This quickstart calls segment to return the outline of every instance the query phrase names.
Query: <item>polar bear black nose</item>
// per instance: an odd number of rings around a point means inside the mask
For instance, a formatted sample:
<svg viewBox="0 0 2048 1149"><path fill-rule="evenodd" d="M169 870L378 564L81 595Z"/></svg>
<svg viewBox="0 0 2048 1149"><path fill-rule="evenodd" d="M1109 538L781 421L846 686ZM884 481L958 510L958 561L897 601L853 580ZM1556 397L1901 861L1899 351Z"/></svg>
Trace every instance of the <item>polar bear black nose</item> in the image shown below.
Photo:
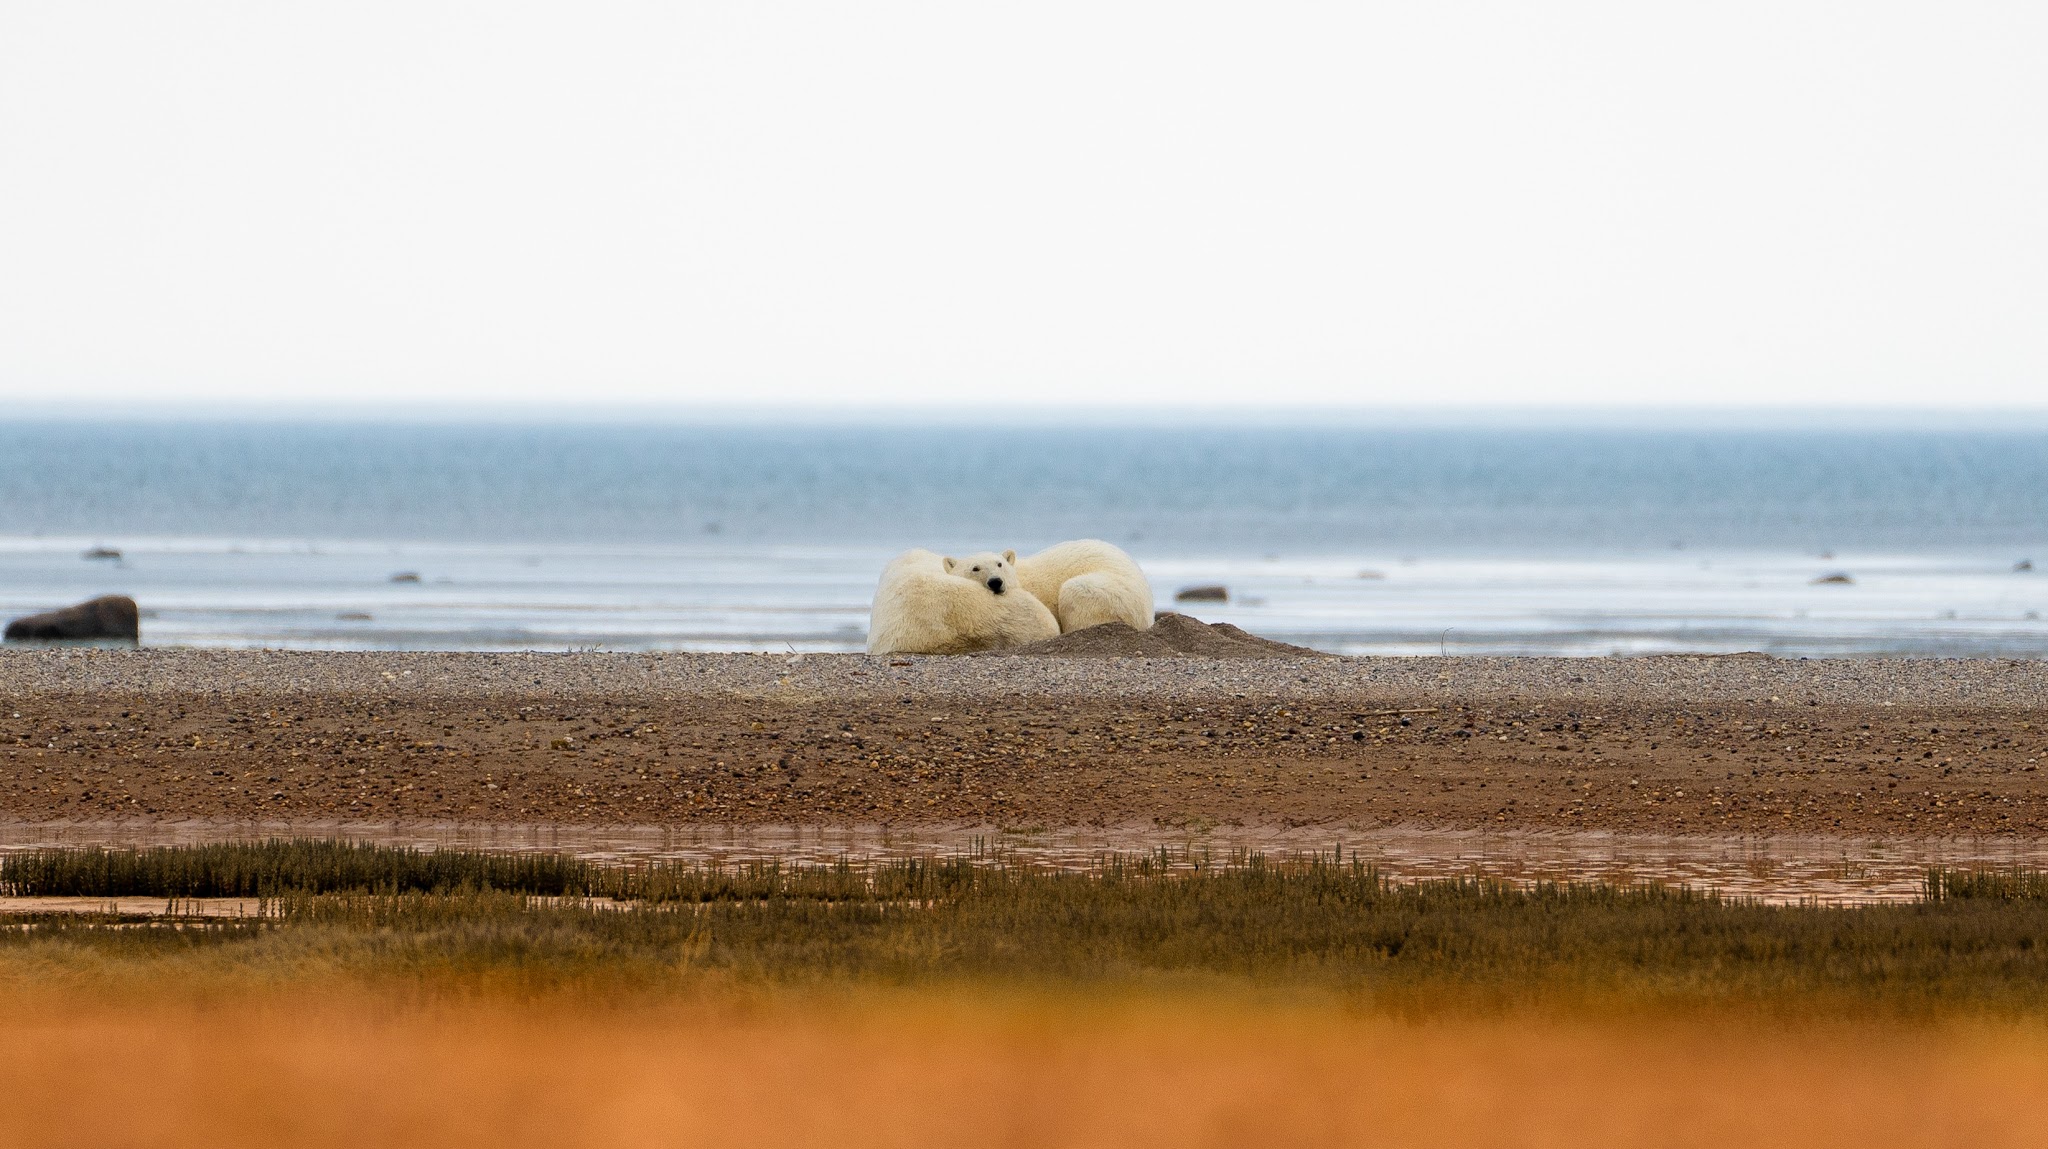
<svg viewBox="0 0 2048 1149"><path fill-rule="evenodd" d="M1004 581L999 577L988 579L987 586L992 592L999 595L1003 593L1004 589Z"/></svg>

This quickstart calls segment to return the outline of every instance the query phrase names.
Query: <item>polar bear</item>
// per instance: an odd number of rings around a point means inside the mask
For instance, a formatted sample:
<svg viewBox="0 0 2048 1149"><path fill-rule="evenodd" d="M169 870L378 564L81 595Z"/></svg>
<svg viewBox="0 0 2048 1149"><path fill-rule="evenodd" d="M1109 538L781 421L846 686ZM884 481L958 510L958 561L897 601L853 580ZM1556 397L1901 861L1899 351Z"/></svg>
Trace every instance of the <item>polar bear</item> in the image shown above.
<svg viewBox="0 0 2048 1149"><path fill-rule="evenodd" d="M883 571L871 608L867 653L874 655L900 653L953 654L1021 645L1059 635L1060 627L1052 612L1034 596L1022 590L1015 573L1016 552L974 554L963 558L946 557L918 548L899 555Z"/></svg>
<svg viewBox="0 0 2048 1149"><path fill-rule="evenodd" d="M1147 579L1133 559L1119 547L1101 540L1085 539L1060 543L1015 563L1017 576L1025 590L1052 610L1063 634L1111 621L1122 621L1137 629L1148 629L1154 621L1153 595Z"/></svg>

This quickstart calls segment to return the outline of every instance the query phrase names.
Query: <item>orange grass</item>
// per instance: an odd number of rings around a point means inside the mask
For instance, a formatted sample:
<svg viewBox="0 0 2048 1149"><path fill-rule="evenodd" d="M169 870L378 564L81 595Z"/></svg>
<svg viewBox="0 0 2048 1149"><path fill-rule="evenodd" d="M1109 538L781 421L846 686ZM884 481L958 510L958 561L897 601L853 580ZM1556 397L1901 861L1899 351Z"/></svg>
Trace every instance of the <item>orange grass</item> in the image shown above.
<svg viewBox="0 0 2048 1149"><path fill-rule="evenodd" d="M1579 1020L1467 1016L1408 1022L1306 1005L1204 997L1060 998L928 991L653 1004L634 1011L573 1001L250 994L150 1005L12 992L0 999L0 1146L916 1146L970 1144L1040 1148L1102 1146L2038 1146L2048 1139L2048 1031L2038 1023L1755 1026L1721 1018Z"/></svg>

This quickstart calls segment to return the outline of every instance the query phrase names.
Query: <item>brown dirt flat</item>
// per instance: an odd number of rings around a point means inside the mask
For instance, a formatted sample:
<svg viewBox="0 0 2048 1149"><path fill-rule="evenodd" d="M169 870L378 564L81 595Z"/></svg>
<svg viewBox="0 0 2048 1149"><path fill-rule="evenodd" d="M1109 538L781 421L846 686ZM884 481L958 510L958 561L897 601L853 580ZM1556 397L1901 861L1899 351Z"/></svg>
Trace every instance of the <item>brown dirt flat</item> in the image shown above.
<svg viewBox="0 0 2048 1149"><path fill-rule="evenodd" d="M1517 660L873 659L858 656L350 655L140 652L0 655L0 818L25 821L125 818L319 821L368 819L599 824L977 822L1011 825L1249 824L1881 835L2043 834L2048 817L2048 668L2033 663L1782 663L1764 659Z"/></svg>

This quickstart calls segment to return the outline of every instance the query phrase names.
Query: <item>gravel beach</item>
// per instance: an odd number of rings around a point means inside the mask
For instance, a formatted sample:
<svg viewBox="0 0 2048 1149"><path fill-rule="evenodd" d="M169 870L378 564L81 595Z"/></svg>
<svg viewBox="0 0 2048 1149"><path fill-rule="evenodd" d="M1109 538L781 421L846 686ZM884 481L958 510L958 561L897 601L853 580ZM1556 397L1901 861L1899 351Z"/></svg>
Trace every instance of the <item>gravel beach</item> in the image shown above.
<svg viewBox="0 0 2048 1149"><path fill-rule="evenodd" d="M397 820L614 825L946 822L1000 825L1246 825L1891 836L2042 835L2048 818L2048 663L2009 661L1784 661L1752 656L1615 659L954 657L113 651L13 648L0 652L0 817L25 822L120 819Z"/></svg>

